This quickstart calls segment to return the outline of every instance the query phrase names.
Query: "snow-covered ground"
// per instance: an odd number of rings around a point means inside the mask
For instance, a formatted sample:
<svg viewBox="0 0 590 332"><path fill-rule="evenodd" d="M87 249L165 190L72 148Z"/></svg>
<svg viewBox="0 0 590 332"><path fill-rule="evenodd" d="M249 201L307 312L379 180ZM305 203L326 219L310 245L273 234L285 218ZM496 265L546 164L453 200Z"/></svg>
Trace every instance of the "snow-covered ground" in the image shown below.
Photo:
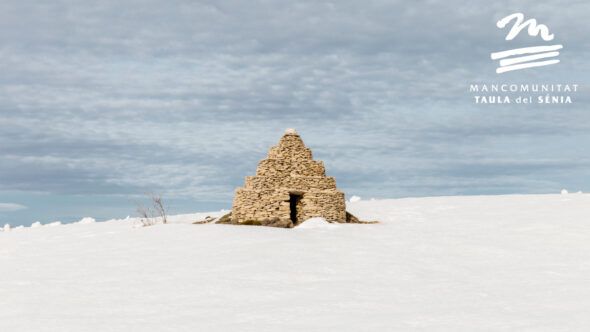
<svg viewBox="0 0 590 332"><path fill-rule="evenodd" d="M0 233L0 331L408 331L590 331L590 195L585 194L416 198L349 202L349 210L363 219L383 221L374 225L342 225L313 220L291 229L189 223L208 214L176 216L172 224L138 228L129 220L94 223L89 219L82 223L7 230Z"/></svg>

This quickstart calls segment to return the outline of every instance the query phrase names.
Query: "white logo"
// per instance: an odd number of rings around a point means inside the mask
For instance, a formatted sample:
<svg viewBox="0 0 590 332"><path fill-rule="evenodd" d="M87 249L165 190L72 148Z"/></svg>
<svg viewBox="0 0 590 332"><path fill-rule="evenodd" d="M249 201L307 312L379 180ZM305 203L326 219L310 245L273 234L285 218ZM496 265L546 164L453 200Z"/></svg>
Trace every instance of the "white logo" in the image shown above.
<svg viewBox="0 0 590 332"><path fill-rule="evenodd" d="M557 50L564 48L561 44L556 44L552 45L526 47L491 53L491 59L494 60L500 59L499 66L496 70L498 74L510 71L550 65L559 63L559 60L555 59L538 61L537 60L556 57L560 54ZM524 15L521 13L514 13L503 18L497 22L497 27L501 29L506 27L509 22L514 20L514 24L506 36L505 40L512 40L524 29L528 27L527 31L530 36L535 37L540 34L541 38L545 41L550 41L554 39L554 34L549 33L549 28L543 24L537 24L536 19L531 19L524 21ZM510 58L508 58L514 55L524 55Z"/></svg>

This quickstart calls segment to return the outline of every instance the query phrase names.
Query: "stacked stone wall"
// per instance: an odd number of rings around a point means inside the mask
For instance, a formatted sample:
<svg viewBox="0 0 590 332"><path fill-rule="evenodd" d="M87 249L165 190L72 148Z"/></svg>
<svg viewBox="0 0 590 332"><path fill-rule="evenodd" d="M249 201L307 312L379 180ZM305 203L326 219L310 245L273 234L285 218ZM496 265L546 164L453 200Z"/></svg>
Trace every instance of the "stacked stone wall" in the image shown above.
<svg viewBox="0 0 590 332"><path fill-rule="evenodd" d="M294 163L292 159L263 159L259 164L256 173L257 176L275 176L279 177L294 176L318 176L325 177L325 169L323 163L324 162L312 160L300 160Z"/></svg>
<svg viewBox="0 0 590 332"><path fill-rule="evenodd" d="M281 227L292 227L291 216L290 195L298 195L296 224L313 217L323 217L329 221L346 222L345 199L343 193L337 189L335 179L325 175L325 169L322 162L313 160L311 150L305 146L299 135L292 131L285 134L280 140L278 145L271 148L266 159L259 162L255 176L247 176L244 187L236 189L233 204L231 218L232 223L243 224L266 224L281 225Z"/></svg>

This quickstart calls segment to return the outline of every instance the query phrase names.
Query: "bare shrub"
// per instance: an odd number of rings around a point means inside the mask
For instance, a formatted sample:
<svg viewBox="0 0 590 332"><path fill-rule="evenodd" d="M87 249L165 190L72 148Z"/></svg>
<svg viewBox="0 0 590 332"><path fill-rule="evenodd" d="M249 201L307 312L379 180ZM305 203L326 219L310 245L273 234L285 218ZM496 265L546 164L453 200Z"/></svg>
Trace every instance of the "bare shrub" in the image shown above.
<svg viewBox="0 0 590 332"><path fill-rule="evenodd" d="M167 224L167 215L166 211L161 195L156 195L152 194L151 197L152 204L158 216L161 220L163 224Z"/></svg>
<svg viewBox="0 0 590 332"><path fill-rule="evenodd" d="M141 204L138 204L136 209L139 216L140 220L142 226L150 226L160 222L167 225L167 212L161 195L153 194L147 194L151 205L147 207Z"/></svg>

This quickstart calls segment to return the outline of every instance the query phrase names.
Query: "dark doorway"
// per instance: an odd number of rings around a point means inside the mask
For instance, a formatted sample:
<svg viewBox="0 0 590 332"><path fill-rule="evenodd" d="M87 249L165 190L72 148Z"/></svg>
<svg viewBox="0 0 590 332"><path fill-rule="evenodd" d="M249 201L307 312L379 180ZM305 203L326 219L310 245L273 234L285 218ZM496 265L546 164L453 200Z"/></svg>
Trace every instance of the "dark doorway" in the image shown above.
<svg viewBox="0 0 590 332"><path fill-rule="evenodd" d="M293 224L296 225L298 221L297 218L297 206L301 198L301 195L295 194L290 193L290 218Z"/></svg>

